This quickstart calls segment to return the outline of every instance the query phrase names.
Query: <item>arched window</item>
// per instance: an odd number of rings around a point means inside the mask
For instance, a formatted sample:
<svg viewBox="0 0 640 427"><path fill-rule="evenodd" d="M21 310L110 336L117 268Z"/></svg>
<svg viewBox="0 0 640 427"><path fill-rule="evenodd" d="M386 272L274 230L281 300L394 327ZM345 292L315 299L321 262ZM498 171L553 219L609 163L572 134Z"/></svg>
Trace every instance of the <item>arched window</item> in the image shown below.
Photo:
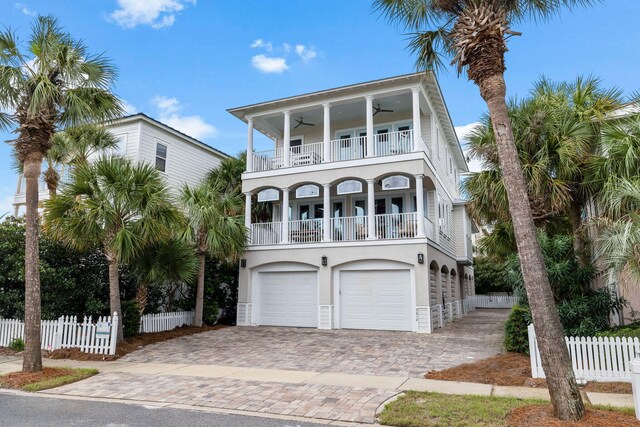
<svg viewBox="0 0 640 427"><path fill-rule="evenodd" d="M317 185L307 184L309 185L304 185L296 189L296 198L301 198L318 197L320 193L319 192L319 188Z"/></svg>
<svg viewBox="0 0 640 427"><path fill-rule="evenodd" d="M409 178L404 176L398 175L390 176L382 180L382 190L406 189L410 188Z"/></svg>
<svg viewBox="0 0 640 427"><path fill-rule="evenodd" d="M260 191L258 194L258 202L276 201L279 200L279 191L275 189L267 189Z"/></svg>
<svg viewBox="0 0 640 427"><path fill-rule="evenodd" d="M361 182L356 180L345 180L337 185L337 195L349 194L360 193L363 191Z"/></svg>

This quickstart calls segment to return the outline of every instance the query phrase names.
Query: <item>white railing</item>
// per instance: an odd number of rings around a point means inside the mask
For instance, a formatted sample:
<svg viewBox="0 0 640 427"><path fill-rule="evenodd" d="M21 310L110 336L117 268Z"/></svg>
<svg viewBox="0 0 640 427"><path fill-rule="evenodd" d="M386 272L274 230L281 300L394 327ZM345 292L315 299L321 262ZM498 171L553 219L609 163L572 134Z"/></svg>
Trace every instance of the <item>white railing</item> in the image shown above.
<svg viewBox="0 0 640 427"><path fill-rule="evenodd" d="M615 337L564 337L569 351L575 376L578 380L612 382L620 381L625 382L631 382L630 362L640 354L640 342L639 338ZM529 325L528 329L531 367L533 378L545 378L533 325Z"/></svg>
<svg viewBox="0 0 640 427"><path fill-rule="evenodd" d="M323 235L323 219L307 219L305 220L295 220L289 221L289 242L294 243L301 243L318 242L322 241Z"/></svg>
<svg viewBox="0 0 640 427"><path fill-rule="evenodd" d="M342 161L360 159L364 158L366 154L366 137L363 136L343 139L333 140L330 143L331 161Z"/></svg>
<svg viewBox="0 0 640 427"><path fill-rule="evenodd" d="M276 169L280 168L284 166L284 150L281 148L276 148L278 149L255 152L252 154L253 158L253 171L263 171Z"/></svg>
<svg viewBox="0 0 640 427"><path fill-rule="evenodd" d="M115 353L118 323L118 316L115 312L113 316L100 316L95 324L90 317L84 317L83 323L78 323L76 316L63 316L56 320L42 320L41 325L41 348L47 350L54 350L62 348L79 348L81 352L113 355ZM24 340L24 322L14 319L0 319L0 347L8 347L13 340L18 338Z"/></svg>
<svg viewBox="0 0 640 427"><path fill-rule="evenodd" d="M150 314L143 315L140 320L140 324L139 333L151 333L171 330L184 325L193 325L194 319L194 311L183 311L179 312L173 312Z"/></svg>
<svg viewBox="0 0 640 427"><path fill-rule="evenodd" d="M290 148L290 160L291 166L307 165L320 164L323 160L323 142L317 142L319 143L304 144Z"/></svg>
<svg viewBox="0 0 640 427"><path fill-rule="evenodd" d="M282 222L269 222L267 223L252 223L250 229L250 245L271 245L280 243L282 239Z"/></svg>
<svg viewBox="0 0 640 427"><path fill-rule="evenodd" d="M375 156L386 156L413 152L413 130L407 130L405 131L398 131L381 134L374 134L374 150Z"/></svg>
<svg viewBox="0 0 640 427"><path fill-rule="evenodd" d="M428 238L432 240L435 238L435 229L434 224L428 217L424 216L424 224L425 232Z"/></svg>
<svg viewBox="0 0 640 427"><path fill-rule="evenodd" d="M330 236L332 241L348 241L365 240L368 236L368 218L364 216L353 216L351 217L345 217L331 218L330 224L331 222Z"/></svg>
<svg viewBox="0 0 640 427"><path fill-rule="evenodd" d="M511 308L518 303L518 299L516 296L506 296L502 295L498 296L486 295L475 295L468 297L474 300L474 308Z"/></svg>
<svg viewBox="0 0 640 427"><path fill-rule="evenodd" d="M379 239L388 239L411 238L417 236L417 229L416 212L409 212L411 213L393 214L383 214L375 215L375 225L376 237Z"/></svg>

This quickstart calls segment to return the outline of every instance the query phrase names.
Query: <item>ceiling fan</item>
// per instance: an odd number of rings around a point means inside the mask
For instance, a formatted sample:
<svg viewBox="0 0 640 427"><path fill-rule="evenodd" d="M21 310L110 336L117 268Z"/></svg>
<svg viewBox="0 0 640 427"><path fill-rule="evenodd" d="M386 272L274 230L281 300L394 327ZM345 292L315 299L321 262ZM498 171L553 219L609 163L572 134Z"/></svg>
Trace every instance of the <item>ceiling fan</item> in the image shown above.
<svg viewBox="0 0 640 427"><path fill-rule="evenodd" d="M315 126L315 124L304 122L303 118L301 117L300 119L296 119L297 124L294 128L294 129L299 127L303 125L306 126Z"/></svg>
<svg viewBox="0 0 640 427"><path fill-rule="evenodd" d="M373 116L374 116L379 113L394 112L394 110L388 109L383 109L379 103L378 105L373 107L375 111L374 110Z"/></svg>

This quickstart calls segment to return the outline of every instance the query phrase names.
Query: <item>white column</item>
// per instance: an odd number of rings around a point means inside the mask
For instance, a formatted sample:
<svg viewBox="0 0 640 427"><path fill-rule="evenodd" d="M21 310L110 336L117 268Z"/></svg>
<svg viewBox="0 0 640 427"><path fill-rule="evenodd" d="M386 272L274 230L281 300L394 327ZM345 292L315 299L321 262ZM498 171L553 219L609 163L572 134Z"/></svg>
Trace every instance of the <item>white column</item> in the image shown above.
<svg viewBox="0 0 640 427"><path fill-rule="evenodd" d="M413 141L413 151L420 151L420 146L419 141L421 141L421 127L420 104L420 89L417 87L411 89L412 91L413 118L413 132L414 136Z"/></svg>
<svg viewBox="0 0 640 427"><path fill-rule="evenodd" d="M249 172L253 171L253 137L254 123L252 118L248 118L247 122L248 124L247 147L246 167L246 171Z"/></svg>
<svg viewBox="0 0 640 427"><path fill-rule="evenodd" d="M330 198L330 191L331 187L330 184L324 184L323 187L323 241L331 241L330 224L331 211Z"/></svg>
<svg viewBox="0 0 640 427"><path fill-rule="evenodd" d="M285 110L284 115L284 167L290 167L290 112Z"/></svg>
<svg viewBox="0 0 640 427"><path fill-rule="evenodd" d="M367 206L368 228L368 236L367 238L371 240L376 239L375 214L375 198L374 179L367 179L368 189Z"/></svg>
<svg viewBox="0 0 640 427"><path fill-rule="evenodd" d="M424 202L423 175L415 175L416 185L416 198L417 226L417 233L418 237L424 237L425 235Z"/></svg>
<svg viewBox="0 0 640 427"><path fill-rule="evenodd" d="M331 162L331 149L330 142L331 138L330 127L330 108L331 104L325 103L323 106L324 113L323 124L323 149L324 147L323 156L323 162Z"/></svg>
<svg viewBox="0 0 640 427"><path fill-rule="evenodd" d="M245 227L250 230L251 225L251 221L252 199L252 194L251 192L247 192L246 194L245 192Z"/></svg>
<svg viewBox="0 0 640 427"><path fill-rule="evenodd" d="M373 96L365 96L366 104L366 133L367 131L366 157L372 157L375 155L374 150L373 112Z"/></svg>
<svg viewBox="0 0 640 427"><path fill-rule="evenodd" d="M289 225L289 188L282 188L282 208L281 206L282 213L282 232L281 243L288 243Z"/></svg>

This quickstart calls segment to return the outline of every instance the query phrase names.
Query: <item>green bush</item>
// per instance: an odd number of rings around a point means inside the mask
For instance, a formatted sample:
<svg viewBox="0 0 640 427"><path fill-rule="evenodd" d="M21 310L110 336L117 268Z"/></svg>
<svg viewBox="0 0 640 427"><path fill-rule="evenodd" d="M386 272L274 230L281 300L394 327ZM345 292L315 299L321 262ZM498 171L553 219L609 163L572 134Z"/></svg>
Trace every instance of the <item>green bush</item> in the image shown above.
<svg viewBox="0 0 640 427"><path fill-rule="evenodd" d="M25 342L20 338L15 338L10 341L8 348L15 351L20 352L24 351L25 347Z"/></svg>
<svg viewBox="0 0 640 427"><path fill-rule="evenodd" d="M596 333L596 336L601 337L621 337L636 338L640 338L640 322L636 322L628 325L620 326L612 328L608 330Z"/></svg>
<svg viewBox="0 0 640 427"><path fill-rule="evenodd" d="M140 321L140 314L137 302L132 300L122 302L122 313L123 329L124 337L131 337L136 335L139 333Z"/></svg>
<svg viewBox="0 0 640 427"><path fill-rule="evenodd" d="M528 307L519 305L515 305L513 308L505 325L505 330L504 345L506 350L510 352L516 352L529 355L528 326L531 322L531 313Z"/></svg>
<svg viewBox="0 0 640 427"><path fill-rule="evenodd" d="M484 295L497 292L512 292L514 288L505 280L505 262L494 258L482 256L482 257L474 257L474 274L475 290L476 294L480 294Z"/></svg>

